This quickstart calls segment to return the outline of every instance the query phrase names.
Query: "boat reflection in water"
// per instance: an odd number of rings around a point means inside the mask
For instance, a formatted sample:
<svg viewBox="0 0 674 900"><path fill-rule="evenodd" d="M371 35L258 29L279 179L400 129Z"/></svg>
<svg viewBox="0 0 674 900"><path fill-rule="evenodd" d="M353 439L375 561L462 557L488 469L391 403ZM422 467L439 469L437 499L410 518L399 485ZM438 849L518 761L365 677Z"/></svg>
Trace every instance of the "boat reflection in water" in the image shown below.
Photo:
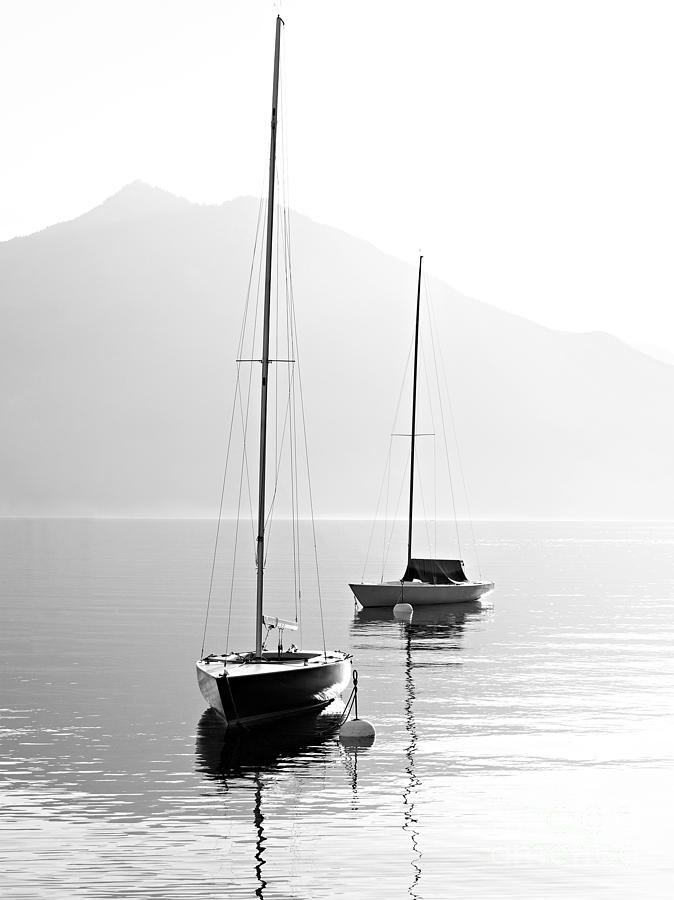
<svg viewBox="0 0 674 900"><path fill-rule="evenodd" d="M198 723L195 748L196 768L209 781L221 788L223 807L229 823L226 832L234 827L236 818L241 823L243 805L244 823L252 820L254 827L254 841L251 863L254 870L256 883L255 895L262 898L269 882L269 873L263 878L263 868L270 860L264 856L271 829L277 837L281 831L287 837L297 813L298 794L308 798L301 783L304 778L315 792L315 776L334 769L334 763L341 758L352 795L351 809L357 808L357 768L359 752L367 753L368 749L355 746L345 747L339 742L338 732L345 706L338 700L320 714L314 712L295 716L274 727L267 724L245 727L227 727L220 716L212 709L205 710ZM269 788L273 797L274 817L264 810L265 794ZM253 795L252 810L250 804L251 786Z"/></svg>
<svg viewBox="0 0 674 900"><path fill-rule="evenodd" d="M265 815L263 811L263 795L268 779L288 765L294 769L310 766L328 758L334 751L334 726L340 722L341 710L335 715L312 715L298 716L276 728L268 726L228 728L212 708L202 714L197 727L196 748L196 766L206 778L221 784L227 795L234 786L251 782L254 788L253 797L252 819L255 831L252 865L254 869L256 883L255 896L262 898L269 881L263 877L263 867L266 863L265 852L269 823L265 824Z"/></svg>
<svg viewBox="0 0 674 900"><path fill-rule="evenodd" d="M419 741L419 729L414 707L417 696L417 688L414 675L415 670L455 665L458 661L452 652L462 650L463 633L467 622L481 620L487 611L491 611L491 606L478 600L441 606L415 606L411 618L405 621L397 619L390 607L362 608L355 613L352 626L353 646L362 650L374 647L374 643L397 634L404 650L403 700L404 704L403 716L406 735L404 768L405 776L402 785L403 819L402 829L408 835L411 847L409 897L419 898L422 872L422 853L421 828L416 809L418 797L423 785L416 754Z"/></svg>
<svg viewBox="0 0 674 900"><path fill-rule="evenodd" d="M231 777L244 776L264 770L282 769L290 762L293 768L319 761L332 755L336 738L336 730L341 720L343 705L338 703L331 706L330 711L319 715L312 713L296 716L284 722L282 727L264 725L234 728L228 727L213 709L207 709L200 718L197 728L196 747L197 768L201 770L207 778L222 780Z"/></svg>
<svg viewBox="0 0 674 900"><path fill-rule="evenodd" d="M477 600L432 606L415 606L411 623L413 627L413 633L417 634L421 632L423 626L427 626L431 633L435 630L441 631L444 626L451 626L460 629L469 617L479 616L486 610L491 609L491 605ZM364 633L357 628L357 623L379 622L383 623L388 622L399 624L399 620L395 616L392 607L370 607L358 609L354 617L354 633Z"/></svg>

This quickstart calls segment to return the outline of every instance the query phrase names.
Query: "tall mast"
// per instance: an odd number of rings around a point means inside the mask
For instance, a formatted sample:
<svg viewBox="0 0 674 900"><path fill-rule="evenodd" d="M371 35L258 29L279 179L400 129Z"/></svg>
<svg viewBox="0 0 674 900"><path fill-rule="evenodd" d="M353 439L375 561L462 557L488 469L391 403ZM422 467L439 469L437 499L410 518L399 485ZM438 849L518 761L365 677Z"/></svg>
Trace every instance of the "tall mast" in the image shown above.
<svg viewBox="0 0 674 900"><path fill-rule="evenodd" d="M256 555L257 567L256 623L255 636L255 657L260 658L262 654L263 596L264 562L265 496L267 426L267 400L268 386L272 260L276 150L277 116L280 48L280 36L283 20L277 15L276 26L272 102L268 200L265 281L263 327L260 428L259 455L258 526Z"/></svg>
<svg viewBox="0 0 674 900"><path fill-rule="evenodd" d="M418 283L416 309L415 339L414 346L413 390L412 403L411 448L410 479L409 508L408 531L408 566L410 565L412 556L413 499L414 491L415 438L416 430L416 408L417 386L418 356L419 324L422 264L423 256L420 256L419 261Z"/></svg>

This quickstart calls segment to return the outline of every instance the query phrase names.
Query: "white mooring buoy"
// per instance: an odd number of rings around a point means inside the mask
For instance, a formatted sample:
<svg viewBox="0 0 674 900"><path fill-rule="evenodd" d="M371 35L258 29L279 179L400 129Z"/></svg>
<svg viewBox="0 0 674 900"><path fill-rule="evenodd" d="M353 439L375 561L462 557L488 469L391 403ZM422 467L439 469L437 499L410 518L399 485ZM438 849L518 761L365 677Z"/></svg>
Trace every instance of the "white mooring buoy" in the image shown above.
<svg viewBox="0 0 674 900"><path fill-rule="evenodd" d="M413 614L413 608L411 604L404 602L398 602L393 608L393 614L395 619L401 621L411 621Z"/></svg>
<svg viewBox="0 0 674 900"><path fill-rule="evenodd" d="M356 669L353 672L353 699L355 716L353 720L346 721L341 727L339 732L340 740L346 745L352 746L367 747L373 745L375 738L375 729L373 725L365 720L358 718L358 673Z"/></svg>
<svg viewBox="0 0 674 900"><path fill-rule="evenodd" d="M354 719L346 722L341 728L339 734L341 741L346 744L356 744L360 746L369 746L375 741L375 729L370 723L362 719Z"/></svg>

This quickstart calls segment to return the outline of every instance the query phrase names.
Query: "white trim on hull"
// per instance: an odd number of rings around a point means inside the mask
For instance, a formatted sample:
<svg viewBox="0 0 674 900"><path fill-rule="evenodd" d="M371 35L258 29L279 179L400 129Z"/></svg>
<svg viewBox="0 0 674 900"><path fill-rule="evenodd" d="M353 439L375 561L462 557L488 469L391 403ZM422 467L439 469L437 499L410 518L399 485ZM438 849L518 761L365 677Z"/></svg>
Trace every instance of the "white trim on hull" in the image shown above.
<svg viewBox="0 0 674 900"><path fill-rule="evenodd" d="M392 607L402 602L417 606L443 605L477 600L477 599L494 589L494 582L470 582L455 584L428 584L420 582L408 582L392 581L394 582L350 584L350 588L363 608L378 607Z"/></svg>

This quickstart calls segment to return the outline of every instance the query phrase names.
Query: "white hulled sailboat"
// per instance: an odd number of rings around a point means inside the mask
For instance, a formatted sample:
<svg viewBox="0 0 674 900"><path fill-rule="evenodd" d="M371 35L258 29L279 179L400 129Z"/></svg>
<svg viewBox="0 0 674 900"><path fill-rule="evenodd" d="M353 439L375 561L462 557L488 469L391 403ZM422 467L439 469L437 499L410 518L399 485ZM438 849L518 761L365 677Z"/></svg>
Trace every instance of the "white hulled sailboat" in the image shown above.
<svg viewBox="0 0 674 900"><path fill-rule="evenodd" d="M412 400L410 478L409 489L407 566L402 578L396 581L365 582L349 585L357 600L364 608L375 607L392 607L399 603L408 603L413 606L436 605L474 601L494 588L494 582L469 580L464 571L461 559L417 558L412 557L412 543L414 500L417 388L420 308L423 256L419 260L414 349Z"/></svg>

